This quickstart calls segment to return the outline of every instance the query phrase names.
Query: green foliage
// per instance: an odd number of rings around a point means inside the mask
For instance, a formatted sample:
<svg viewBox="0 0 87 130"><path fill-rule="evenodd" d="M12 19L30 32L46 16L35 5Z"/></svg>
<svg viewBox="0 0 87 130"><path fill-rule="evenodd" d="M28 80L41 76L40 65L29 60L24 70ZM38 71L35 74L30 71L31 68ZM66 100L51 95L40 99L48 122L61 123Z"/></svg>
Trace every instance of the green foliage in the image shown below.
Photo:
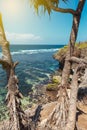
<svg viewBox="0 0 87 130"><path fill-rule="evenodd" d="M58 88L58 86L61 82L61 77L59 76L53 76L52 81L53 82L48 84L47 83L46 90L51 91L56 91Z"/></svg>
<svg viewBox="0 0 87 130"><path fill-rule="evenodd" d="M85 43L78 43L77 42L76 47L80 49L87 48L87 42L83 42Z"/></svg>
<svg viewBox="0 0 87 130"><path fill-rule="evenodd" d="M54 58L60 62L64 61L68 47L69 46L64 46L64 47L57 51L53 56ZM79 43L75 43L75 48L78 55L77 49L79 51L81 49L87 48L87 42L83 42Z"/></svg>
<svg viewBox="0 0 87 130"><path fill-rule="evenodd" d="M80 43L75 43L75 46L79 49L87 48L87 42L84 42ZM65 46L59 50L57 54L60 55L61 55L67 52L67 50L68 46Z"/></svg>
<svg viewBox="0 0 87 130"><path fill-rule="evenodd" d="M53 78L53 82L56 83L60 82L55 78Z"/></svg>
<svg viewBox="0 0 87 130"><path fill-rule="evenodd" d="M39 14L39 11L41 11L42 13L45 13L47 11L49 15L50 15L52 9L51 8L49 4L49 1L51 4L54 5L55 7L58 7L58 4L59 4L60 0L48 0L48 1L47 0L30 0L32 6L33 5L35 10L37 12L37 14ZM61 0L61 1L66 2L67 0ZM40 7L42 7L41 9ZM40 9L40 10L39 10Z"/></svg>
<svg viewBox="0 0 87 130"><path fill-rule="evenodd" d="M57 84L55 83L51 83L46 86L46 90L51 91L56 91L57 89Z"/></svg>
<svg viewBox="0 0 87 130"><path fill-rule="evenodd" d="M61 77L59 76L53 76L52 81L53 83L60 84L61 80Z"/></svg>

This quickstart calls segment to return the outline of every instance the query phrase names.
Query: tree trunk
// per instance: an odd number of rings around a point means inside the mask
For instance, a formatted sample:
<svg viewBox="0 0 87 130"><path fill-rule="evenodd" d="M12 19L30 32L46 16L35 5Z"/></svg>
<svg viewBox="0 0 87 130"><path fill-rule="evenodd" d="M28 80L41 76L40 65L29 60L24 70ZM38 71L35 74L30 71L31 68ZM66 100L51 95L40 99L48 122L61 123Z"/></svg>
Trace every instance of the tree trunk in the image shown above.
<svg viewBox="0 0 87 130"><path fill-rule="evenodd" d="M58 102L51 114L49 116L46 122L45 128L44 129L48 128L46 129L48 130L65 130L66 121L68 113L69 103L68 104L69 97L67 93L67 91L63 86L59 86L59 89L57 97L58 97Z"/></svg>
<svg viewBox="0 0 87 130"><path fill-rule="evenodd" d="M72 29L70 37L68 52L66 56L65 63L62 75L62 84L63 86L67 84L68 84L68 80L70 72L71 64L70 62L69 64L69 59L72 55L73 57L74 49L74 48L78 32L80 22L81 18L81 16L85 3L86 0L80 0L77 8L76 13L73 17L73 22ZM78 79L77 81L78 76L77 69L73 77L73 79L71 85L71 89L70 94L71 96L70 97L69 110L68 119L67 123L68 122L66 126L65 130L74 130L75 126L76 108L77 94L77 90L78 84L77 86Z"/></svg>
<svg viewBox="0 0 87 130"><path fill-rule="evenodd" d="M65 128L65 130L74 130L75 128L76 114L76 104L77 100L78 86L78 80L79 74L81 70L81 69L85 68L87 63L85 65L82 61L81 63L79 59L79 65L77 65L77 66L74 73L72 80L71 87L70 99L69 106L69 112L68 117L67 124Z"/></svg>
<svg viewBox="0 0 87 130"><path fill-rule="evenodd" d="M11 53L10 55L9 43L6 39L5 33L4 30L2 21L2 17L0 13L0 44L2 49L2 53L3 53L2 59L0 59L0 63L2 64L3 70L4 68L7 73L7 80L8 78L7 82L8 82L7 86L8 92L6 97L7 105L7 106L9 110L9 114L10 118L9 127L10 130L22 130L22 129L24 130L24 123L27 122L27 118L25 114L21 108L20 98L22 98L22 94L19 92L18 85L18 79L16 75L15 74L15 68L18 63L19 62L15 62L15 64L12 60Z"/></svg>
<svg viewBox="0 0 87 130"><path fill-rule="evenodd" d="M79 72L78 74L78 68L76 68L76 69L73 76L71 87L71 92L72 92L70 96L70 101L69 106L70 104L69 110L69 114L68 119L67 123L68 122L66 126L65 130L74 130L75 126L76 114L76 103L77 99L78 85L78 76Z"/></svg>
<svg viewBox="0 0 87 130"><path fill-rule="evenodd" d="M81 13L82 15L83 8L85 4L85 1L87 0L79 0L79 3L77 8L76 13L77 14L73 15L73 21L71 33L69 43L68 52L67 52L65 61L64 68L62 74L62 85L63 85L67 86L68 82L69 75L70 73L71 63L69 62L70 56L72 56L74 52L74 49L77 36L80 22L81 18Z"/></svg>
<svg viewBox="0 0 87 130"><path fill-rule="evenodd" d="M80 21L80 17L82 16L78 15L74 15L73 18L73 23L70 37L68 51L66 55L65 63L64 66L62 74L62 85L68 86L66 85L68 85L68 81L71 67L71 63L69 62L70 56L72 56L74 52L74 48L77 36L78 32L79 25Z"/></svg>
<svg viewBox="0 0 87 130"><path fill-rule="evenodd" d="M55 128L55 130L61 129L59 130L65 130L65 127L67 128L66 130L74 130L75 123L76 109L77 90L77 78L78 76L77 69L74 75L73 80L71 87L72 87L70 93L71 93L71 97L70 98L67 92L68 80L70 73L71 64L70 62L70 58L73 54L74 52L74 48L78 32L80 20L81 20L81 16L84 5L86 0L79 0L79 2L76 12L77 13L73 15L73 23L70 37L68 51L66 56L65 63L62 75L62 81L60 86L57 87L59 87L58 92L58 103L55 108L52 112L48 118L46 122L46 127L52 130L53 129ZM67 122L67 118L71 126L69 127L72 129L68 129L69 128ZM70 103L69 105L69 101L70 99ZM72 114L73 111L73 116ZM75 94L74 92L75 90ZM72 115L72 119L71 117ZM67 123L67 127L66 125Z"/></svg>

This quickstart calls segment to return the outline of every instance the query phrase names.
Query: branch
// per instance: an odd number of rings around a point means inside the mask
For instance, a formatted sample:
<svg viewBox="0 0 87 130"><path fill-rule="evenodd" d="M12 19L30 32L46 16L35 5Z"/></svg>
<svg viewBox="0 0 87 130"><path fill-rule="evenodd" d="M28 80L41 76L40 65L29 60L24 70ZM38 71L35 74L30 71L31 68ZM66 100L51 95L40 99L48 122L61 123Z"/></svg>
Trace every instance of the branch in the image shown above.
<svg viewBox="0 0 87 130"><path fill-rule="evenodd" d="M78 13L74 10L72 9L65 9L57 7L52 4L50 0L46 0L47 3L51 9L57 12L65 13L69 13L74 15Z"/></svg>
<svg viewBox="0 0 87 130"><path fill-rule="evenodd" d="M87 65L87 61L86 60L75 57L71 57L70 60L72 62L74 62L78 64L81 63L83 63Z"/></svg>
<svg viewBox="0 0 87 130"><path fill-rule="evenodd" d="M0 64L5 65L11 66L10 65L6 60L0 59Z"/></svg>
<svg viewBox="0 0 87 130"><path fill-rule="evenodd" d="M77 10L76 10L78 14L79 12L79 15L82 11L85 4L86 0L79 0L78 7L77 5Z"/></svg>
<svg viewBox="0 0 87 130"><path fill-rule="evenodd" d="M20 63L16 61L15 63L14 61L14 68Z"/></svg>

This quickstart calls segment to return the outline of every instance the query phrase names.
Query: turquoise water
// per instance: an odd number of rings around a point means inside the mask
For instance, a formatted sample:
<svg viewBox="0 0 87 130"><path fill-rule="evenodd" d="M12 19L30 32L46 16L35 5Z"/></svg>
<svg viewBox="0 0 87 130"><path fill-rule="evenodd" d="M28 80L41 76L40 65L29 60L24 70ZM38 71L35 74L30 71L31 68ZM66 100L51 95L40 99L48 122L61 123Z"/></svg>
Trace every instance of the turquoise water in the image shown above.
<svg viewBox="0 0 87 130"><path fill-rule="evenodd" d="M42 84L46 84L49 80L51 75L58 69L58 61L54 60L52 56L52 55L62 47L64 47L61 45L11 45L10 49L11 51L12 57L14 61L18 61L19 63L19 64L16 69L16 73L19 79L19 87L24 96L28 95L28 94L32 87L38 85ZM4 105L5 95L6 97L6 91L5 87L7 83L6 82L6 75L4 69L3 71L1 65L0 68L0 113L2 113L2 109ZM2 55L0 50L0 56Z"/></svg>
<svg viewBox="0 0 87 130"><path fill-rule="evenodd" d="M20 89L24 95L27 95L32 86L38 85L39 84L43 84L47 83L51 74L53 74L56 69L58 69L58 61L54 60L52 57L52 55L60 48L64 46L60 45L11 45L10 49L11 51L12 56L14 61L18 61L19 63L19 64L16 69L16 74L18 75L19 81L19 85ZM6 85L6 76L4 70L3 71L1 66L0 68L0 89L4 88ZM2 96L2 92L1 91L0 96Z"/></svg>

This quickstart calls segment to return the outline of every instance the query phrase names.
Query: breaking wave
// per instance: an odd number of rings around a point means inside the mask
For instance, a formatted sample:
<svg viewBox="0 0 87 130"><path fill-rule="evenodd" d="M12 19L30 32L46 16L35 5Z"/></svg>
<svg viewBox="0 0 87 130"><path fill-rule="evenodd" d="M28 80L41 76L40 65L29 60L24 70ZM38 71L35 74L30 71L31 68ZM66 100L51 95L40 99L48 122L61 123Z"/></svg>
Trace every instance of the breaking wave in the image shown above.
<svg viewBox="0 0 87 130"><path fill-rule="evenodd" d="M11 52L12 55L23 54L34 54L47 52L54 52L58 50L59 49L40 49L36 50L21 50L17 51L13 52L15 51Z"/></svg>

